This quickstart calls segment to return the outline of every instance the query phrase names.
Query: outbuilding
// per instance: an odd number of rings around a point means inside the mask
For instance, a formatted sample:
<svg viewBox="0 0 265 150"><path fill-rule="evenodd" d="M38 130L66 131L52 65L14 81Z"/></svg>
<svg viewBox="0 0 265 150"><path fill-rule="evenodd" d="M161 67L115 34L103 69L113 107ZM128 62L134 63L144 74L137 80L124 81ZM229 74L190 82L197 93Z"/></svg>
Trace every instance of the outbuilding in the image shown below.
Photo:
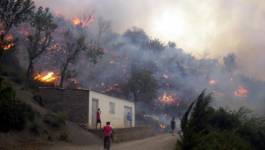
<svg viewBox="0 0 265 150"><path fill-rule="evenodd" d="M39 90L40 95L46 107L51 110L55 112L62 112L67 113L68 119L76 123L85 125L89 128L92 129L96 128L96 114L99 107L101 111L101 119L103 126L109 120L114 128L129 128L135 126L135 106L134 102L127 100L106 95L95 91L84 89L68 89L45 87L40 87Z"/></svg>

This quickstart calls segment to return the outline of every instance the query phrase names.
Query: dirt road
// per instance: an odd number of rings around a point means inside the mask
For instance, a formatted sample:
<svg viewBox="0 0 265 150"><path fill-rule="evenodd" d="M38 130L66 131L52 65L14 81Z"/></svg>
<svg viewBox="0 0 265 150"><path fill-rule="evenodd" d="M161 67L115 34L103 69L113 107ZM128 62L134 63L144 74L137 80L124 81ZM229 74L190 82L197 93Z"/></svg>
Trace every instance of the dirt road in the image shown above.
<svg viewBox="0 0 265 150"><path fill-rule="evenodd" d="M146 139L128 142L117 144L115 144L113 145L111 150L174 150L175 144L176 146L177 137L169 134L163 134L165 135L161 135L154 137L148 138ZM47 150L103 150L103 147L101 146L96 145L94 146L83 146L67 145L63 144L65 145L59 145L50 147L46 147L42 150Z"/></svg>

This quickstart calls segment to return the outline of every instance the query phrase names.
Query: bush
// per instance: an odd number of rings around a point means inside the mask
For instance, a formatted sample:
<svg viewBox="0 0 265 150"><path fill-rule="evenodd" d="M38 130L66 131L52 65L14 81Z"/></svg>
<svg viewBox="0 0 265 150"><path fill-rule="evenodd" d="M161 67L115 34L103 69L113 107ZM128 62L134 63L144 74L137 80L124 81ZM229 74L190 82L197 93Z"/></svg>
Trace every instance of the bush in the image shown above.
<svg viewBox="0 0 265 150"><path fill-rule="evenodd" d="M15 92L11 86L7 84L4 80L0 78L0 120L1 122L0 127L0 131L3 132L7 132L11 130L17 130L19 131L24 129L27 122L30 121L34 120L35 114L31 107L15 99Z"/></svg>
<svg viewBox="0 0 265 150"><path fill-rule="evenodd" d="M36 120L35 118L35 120L29 123L28 128L31 133L38 135L40 135L40 134L42 130L41 123L40 124L39 120Z"/></svg>
<svg viewBox="0 0 265 150"><path fill-rule="evenodd" d="M257 118L250 115L250 112L245 109L240 109L236 112L228 111L222 108L217 109L217 110L210 106L211 99L211 95L205 95L204 92L189 106L181 121L182 134L180 140L178 141L179 147L184 150L202 150L206 149L229 150L249 150L247 149L261 150L265 149L265 120L261 118Z"/></svg>
<svg viewBox="0 0 265 150"><path fill-rule="evenodd" d="M58 140L68 142L69 141L69 137L67 132L63 132L59 135Z"/></svg>
<svg viewBox="0 0 265 150"><path fill-rule="evenodd" d="M19 66L15 65L13 65L1 64L0 67L0 73L2 76L6 76L7 77L11 80L18 84L23 84L27 79L24 72L23 71Z"/></svg>
<svg viewBox="0 0 265 150"><path fill-rule="evenodd" d="M248 142L239 136L233 133L225 131L223 132L217 131L213 131L208 134L209 135L201 136L200 137L198 143L193 149L194 150L251 150L251 146L250 146L249 142Z"/></svg>
<svg viewBox="0 0 265 150"><path fill-rule="evenodd" d="M50 127L59 128L64 126L66 122L67 116L65 113L60 112L58 113L49 113L45 115L43 120L44 122L45 123L49 125Z"/></svg>
<svg viewBox="0 0 265 150"><path fill-rule="evenodd" d="M33 98L34 101L39 105L43 107L45 106L44 102L41 96L39 95L34 95Z"/></svg>

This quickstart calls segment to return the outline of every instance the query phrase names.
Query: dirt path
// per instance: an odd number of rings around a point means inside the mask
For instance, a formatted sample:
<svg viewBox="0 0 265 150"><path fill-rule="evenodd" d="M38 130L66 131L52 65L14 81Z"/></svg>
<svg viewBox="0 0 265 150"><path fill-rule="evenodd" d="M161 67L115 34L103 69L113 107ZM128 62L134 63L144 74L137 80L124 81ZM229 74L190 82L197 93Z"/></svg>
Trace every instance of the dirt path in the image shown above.
<svg viewBox="0 0 265 150"><path fill-rule="evenodd" d="M146 139L129 142L122 143L113 145L111 150L174 150L175 144L176 146L177 137L169 134L163 134L165 135L161 135L154 137L148 138ZM101 146L96 145L94 146L83 146L67 145L63 144L65 145L59 145L50 147L46 147L42 150L47 150L103 150L103 147Z"/></svg>

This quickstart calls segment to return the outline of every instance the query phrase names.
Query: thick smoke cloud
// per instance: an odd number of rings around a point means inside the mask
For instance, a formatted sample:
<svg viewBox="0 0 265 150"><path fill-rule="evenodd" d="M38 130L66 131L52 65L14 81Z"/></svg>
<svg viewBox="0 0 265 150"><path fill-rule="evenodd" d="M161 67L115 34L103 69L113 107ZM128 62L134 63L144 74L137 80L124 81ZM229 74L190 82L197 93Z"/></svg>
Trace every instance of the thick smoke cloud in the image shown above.
<svg viewBox="0 0 265 150"><path fill-rule="evenodd" d="M77 2L74 0L36 0L39 5L51 7L55 13L59 13L69 19L74 17L93 12L97 17L101 16L106 19L111 20L113 32L107 33L103 39L103 46L106 50L106 53L101 61L95 65L90 65L83 59L76 65L78 78L83 87L101 90L109 85L121 84L127 81L133 66L142 66L151 69L160 85L159 94L165 92L174 93L182 99L189 99L200 92L205 88L214 92L218 103L218 99L222 100L221 104L237 107L242 105L246 105L258 110L263 111L264 101L265 97L264 92L264 82L255 79L263 79L265 71L265 54L264 50L265 44L262 40L264 39L265 25L264 2L258 1L252 1L236 0L232 2L228 0L221 0L217 1L207 0L202 1L192 0L158 0L154 2L153 0L136 0L132 1L110 0L80 0ZM172 35L168 36L164 34L155 32L152 28L154 19L159 20L164 11L168 11L173 14L184 18L183 26L184 31L179 35ZM166 41L168 40L175 41L180 48L167 48L158 54L144 47L139 43L132 41L133 37L123 35L126 30L133 26L137 26L143 29L149 36L143 36L138 33L134 35L140 41L147 41L152 37L156 37ZM239 97L235 97L235 92L241 85L249 90L247 96ZM90 32L93 32L97 28L91 27ZM195 58L191 55L197 56L197 52L201 56ZM209 84L209 80L214 80L213 83ZM251 75L250 79L244 74ZM190 51L192 55L185 53ZM235 54L226 56L230 53Z"/></svg>
<svg viewBox="0 0 265 150"><path fill-rule="evenodd" d="M265 31L265 2L260 0L236 0L232 1L228 0L216 0L218 1L206 0L201 1L193 0L155 0L133 0L129 1L115 0L42 0L36 0L36 4L47 6L69 18L80 15L93 12L97 16L101 16L112 21L112 26L114 31L121 33L134 26L142 28L151 36L159 38L166 41L167 40L175 41L177 45L197 56L207 56L220 58L231 52L235 53L238 58L238 63L242 71L260 79L264 79L265 67L264 68L265 60L265 44L263 40ZM159 21L165 12L172 15L172 20L176 22L169 33L163 32L157 32L154 27L154 22ZM177 29L182 31L174 32L174 28L178 28L180 23L182 29Z"/></svg>

